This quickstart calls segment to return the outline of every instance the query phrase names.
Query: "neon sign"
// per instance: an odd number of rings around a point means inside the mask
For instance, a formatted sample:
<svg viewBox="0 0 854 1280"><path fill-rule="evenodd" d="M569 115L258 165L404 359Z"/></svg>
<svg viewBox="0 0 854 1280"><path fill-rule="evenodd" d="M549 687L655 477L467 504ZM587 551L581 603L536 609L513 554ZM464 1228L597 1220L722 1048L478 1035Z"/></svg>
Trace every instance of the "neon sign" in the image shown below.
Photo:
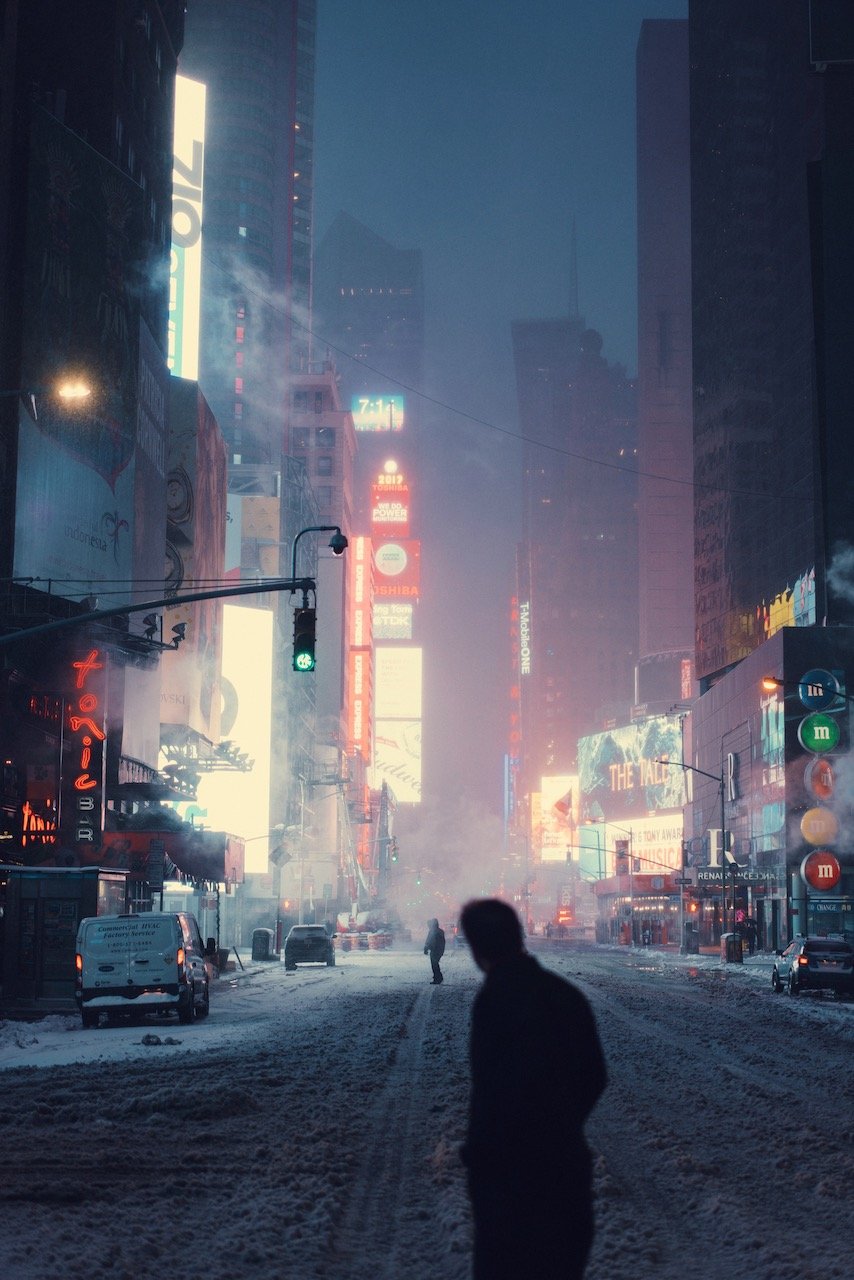
<svg viewBox="0 0 854 1280"><path fill-rule="evenodd" d="M101 693L102 681L96 674L104 669L98 649L91 649L85 658L71 663L74 674L74 695L68 703L68 764L67 775L71 793L66 801L72 811L70 821L73 826L72 843L84 843L94 847L101 842L101 812L103 793L103 744L106 737Z"/></svg>

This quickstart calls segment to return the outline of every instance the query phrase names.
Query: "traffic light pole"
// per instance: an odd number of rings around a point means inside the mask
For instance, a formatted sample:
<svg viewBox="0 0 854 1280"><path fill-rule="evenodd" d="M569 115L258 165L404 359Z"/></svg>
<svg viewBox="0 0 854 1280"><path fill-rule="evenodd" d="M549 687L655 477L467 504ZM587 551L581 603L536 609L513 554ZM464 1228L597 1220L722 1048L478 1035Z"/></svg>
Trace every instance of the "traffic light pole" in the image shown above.
<svg viewBox="0 0 854 1280"><path fill-rule="evenodd" d="M293 594L299 590L305 594L316 591L316 580L310 577L298 578L273 579L230 587L223 587L181 594L174 594L147 601L91 611L71 617L60 619L0 635L0 648L9 647L19 641L120 616L150 611L159 608L169 608L211 599L226 599L245 595L287 591Z"/></svg>

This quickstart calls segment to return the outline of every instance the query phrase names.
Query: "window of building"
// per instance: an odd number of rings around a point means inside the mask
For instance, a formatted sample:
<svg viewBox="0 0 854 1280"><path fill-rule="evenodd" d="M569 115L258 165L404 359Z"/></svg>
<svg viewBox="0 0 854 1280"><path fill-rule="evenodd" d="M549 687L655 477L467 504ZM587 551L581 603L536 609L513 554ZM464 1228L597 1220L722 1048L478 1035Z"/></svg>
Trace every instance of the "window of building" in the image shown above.
<svg viewBox="0 0 854 1280"><path fill-rule="evenodd" d="M303 427L297 427L292 429L293 448L301 450L307 450L310 446L310 429Z"/></svg>
<svg viewBox="0 0 854 1280"><path fill-rule="evenodd" d="M307 393L303 391L294 392L294 408L295 412L307 412L308 407L307 400Z"/></svg>
<svg viewBox="0 0 854 1280"><path fill-rule="evenodd" d="M322 476L331 476L333 473L333 459L331 455L318 455L316 461L316 474Z"/></svg>
<svg viewBox="0 0 854 1280"><path fill-rule="evenodd" d="M334 448L336 440L336 428L324 426L316 429L315 441L318 448Z"/></svg>
<svg viewBox="0 0 854 1280"><path fill-rule="evenodd" d="M323 412L323 391L316 391L314 395L314 411L317 415Z"/></svg>
<svg viewBox="0 0 854 1280"><path fill-rule="evenodd" d="M234 386L235 394L239 395L243 394L243 377L236 377L235 379Z"/></svg>
<svg viewBox="0 0 854 1280"><path fill-rule="evenodd" d="M333 498L333 488L330 486L318 486L315 491L319 507L327 510L331 507Z"/></svg>

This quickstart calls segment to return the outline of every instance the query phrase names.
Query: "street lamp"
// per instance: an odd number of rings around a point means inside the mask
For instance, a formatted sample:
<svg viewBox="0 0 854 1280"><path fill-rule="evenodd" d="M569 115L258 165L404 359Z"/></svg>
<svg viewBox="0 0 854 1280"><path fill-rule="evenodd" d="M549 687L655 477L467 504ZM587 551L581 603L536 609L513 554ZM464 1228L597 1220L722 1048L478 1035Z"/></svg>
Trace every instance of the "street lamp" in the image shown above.
<svg viewBox="0 0 854 1280"><path fill-rule="evenodd" d="M721 839L721 924L723 933L727 932L726 927L726 895L725 872L726 837L725 814L725 781L723 775L716 775L684 762L661 758L656 758L655 762L664 764L668 766L673 765L687 771L693 772L710 779L718 784L720 799ZM736 906L735 891L735 874L733 861L732 916L733 932L735 929Z"/></svg>
<svg viewBox="0 0 854 1280"><path fill-rule="evenodd" d="M38 421L37 396L43 397L53 395L66 402L77 401L87 399L92 393L92 387L80 377L68 377L52 386L41 387L33 389L27 388L6 389L0 390L0 398L13 397L21 397L29 401L33 418Z"/></svg>
<svg viewBox="0 0 854 1280"><path fill-rule="evenodd" d="M836 699L841 699L847 702L854 702L854 696L842 691L835 680L830 685L820 678L798 681L798 688L805 705L810 705L814 711L830 706ZM773 692L779 689L783 689L792 682L774 676L766 675L761 678L760 685L764 692Z"/></svg>

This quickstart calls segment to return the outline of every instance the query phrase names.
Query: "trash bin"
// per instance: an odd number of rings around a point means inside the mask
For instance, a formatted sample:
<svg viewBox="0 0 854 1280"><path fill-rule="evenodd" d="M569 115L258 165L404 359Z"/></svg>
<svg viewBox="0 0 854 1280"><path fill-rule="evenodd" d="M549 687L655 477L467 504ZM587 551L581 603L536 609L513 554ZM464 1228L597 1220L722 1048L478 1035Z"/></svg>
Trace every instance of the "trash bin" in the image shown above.
<svg viewBox="0 0 854 1280"><path fill-rule="evenodd" d="M699 955L699 927L687 921L684 926L684 950L686 954L695 955Z"/></svg>
<svg viewBox="0 0 854 1280"><path fill-rule="evenodd" d="M741 938L737 934L731 933L726 933L721 935L721 959L728 963L742 963L743 959Z"/></svg>
<svg viewBox="0 0 854 1280"><path fill-rule="evenodd" d="M273 930L268 928L258 928L253 931L251 957L252 961L268 961L274 958L273 945Z"/></svg>

